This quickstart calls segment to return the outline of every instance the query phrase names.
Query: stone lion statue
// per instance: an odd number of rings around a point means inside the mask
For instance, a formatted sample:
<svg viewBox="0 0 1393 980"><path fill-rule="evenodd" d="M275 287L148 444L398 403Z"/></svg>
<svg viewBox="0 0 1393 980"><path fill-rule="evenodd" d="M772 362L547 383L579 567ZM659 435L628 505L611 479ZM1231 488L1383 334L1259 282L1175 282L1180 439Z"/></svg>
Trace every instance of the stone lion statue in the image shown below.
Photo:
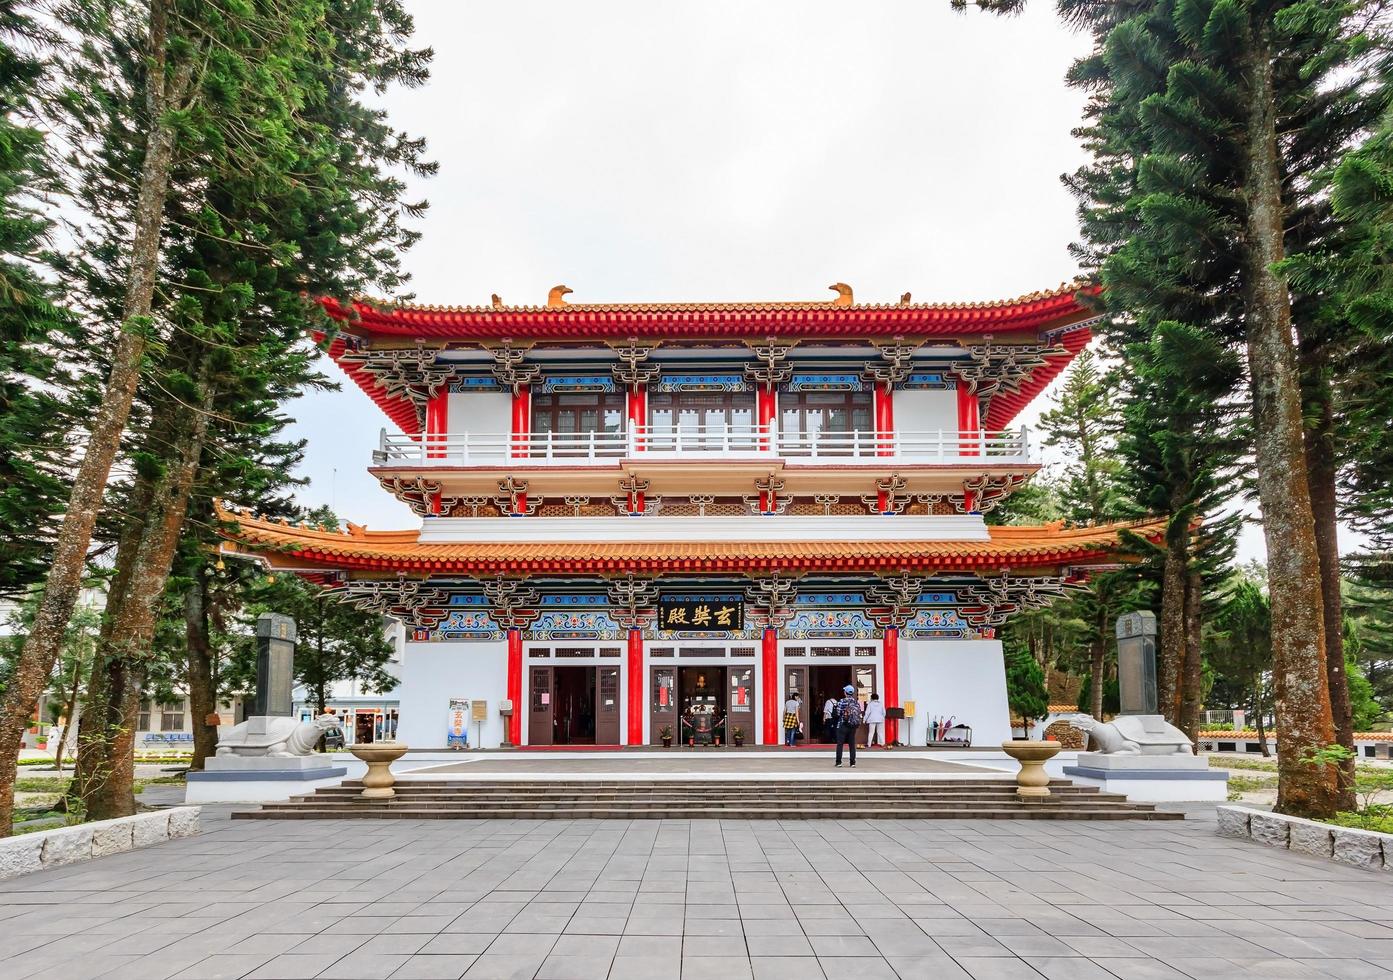
<svg viewBox="0 0 1393 980"><path fill-rule="evenodd" d="M331 714L323 714L309 722L301 722L289 717L256 717L235 726L220 738L215 754L220 757L231 756L287 758L310 755L325 732L340 727L340 718Z"/></svg>
<svg viewBox="0 0 1393 980"><path fill-rule="evenodd" d="M1166 722L1161 715L1123 715L1108 723L1102 723L1088 715L1078 715L1068 719L1071 726L1089 734L1099 752L1105 754L1128 755L1193 755L1193 744L1182 731Z"/></svg>

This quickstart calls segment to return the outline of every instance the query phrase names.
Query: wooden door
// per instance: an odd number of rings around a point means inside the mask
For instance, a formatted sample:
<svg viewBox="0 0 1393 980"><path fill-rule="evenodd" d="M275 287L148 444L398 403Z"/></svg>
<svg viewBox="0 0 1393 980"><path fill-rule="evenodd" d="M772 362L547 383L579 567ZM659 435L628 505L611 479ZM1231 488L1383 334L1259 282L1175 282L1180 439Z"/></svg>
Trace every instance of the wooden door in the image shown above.
<svg viewBox="0 0 1393 980"><path fill-rule="evenodd" d="M544 665L531 667L529 672L530 686L529 690L528 745L553 745L554 698L553 667Z"/></svg>
<svg viewBox="0 0 1393 980"><path fill-rule="evenodd" d="M678 716L675 666L655 666L651 667L649 688L650 732L650 744L661 744L661 733L664 726L670 727L675 741L678 733Z"/></svg>
<svg viewBox="0 0 1393 980"><path fill-rule="evenodd" d="M618 666L601 666L596 668L598 675L596 687L596 711L595 744L600 745L620 745L620 670Z"/></svg>
<svg viewBox="0 0 1393 980"><path fill-rule="evenodd" d="M780 738L784 737L782 723L783 705L794 692L801 694L802 698L799 715L805 742L809 740L813 734L810 711L816 710L818 723L820 723L821 705L812 706L808 686L808 666L786 666L784 688L779 704L779 724Z"/></svg>

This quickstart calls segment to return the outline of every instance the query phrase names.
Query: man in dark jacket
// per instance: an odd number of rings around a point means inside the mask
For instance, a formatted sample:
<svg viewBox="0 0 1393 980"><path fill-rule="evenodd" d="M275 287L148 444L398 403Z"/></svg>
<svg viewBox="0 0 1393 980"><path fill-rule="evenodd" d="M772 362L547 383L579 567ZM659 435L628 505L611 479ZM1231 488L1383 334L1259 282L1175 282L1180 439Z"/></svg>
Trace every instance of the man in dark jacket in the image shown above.
<svg viewBox="0 0 1393 980"><path fill-rule="evenodd" d="M856 738L862 715L861 705L856 696L856 689L851 685L846 685L843 690L844 696L837 704L835 715L837 725L835 738L836 744L835 767L842 767L843 743L849 744L850 767L854 768L856 764Z"/></svg>

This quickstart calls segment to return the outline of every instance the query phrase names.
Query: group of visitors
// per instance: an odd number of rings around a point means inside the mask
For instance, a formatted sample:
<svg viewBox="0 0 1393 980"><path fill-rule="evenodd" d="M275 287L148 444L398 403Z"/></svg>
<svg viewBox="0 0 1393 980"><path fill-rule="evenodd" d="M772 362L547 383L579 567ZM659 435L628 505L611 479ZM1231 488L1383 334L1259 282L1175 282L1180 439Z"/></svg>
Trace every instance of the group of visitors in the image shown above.
<svg viewBox="0 0 1393 980"><path fill-rule="evenodd" d="M882 748L888 748L885 739L885 708L878 694L871 694L869 702L863 704L857 697L855 687L849 684L843 688L841 699L831 695L823 702L821 719L826 739L836 745L835 767L842 767L843 747L849 746L849 767L856 767L857 731L863 723L868 727L866 747L871 747L878 742ZM801 718L802 694L793 691L784 705L783 725L786 747L795 747L798 740L804 736Z"/></svg>

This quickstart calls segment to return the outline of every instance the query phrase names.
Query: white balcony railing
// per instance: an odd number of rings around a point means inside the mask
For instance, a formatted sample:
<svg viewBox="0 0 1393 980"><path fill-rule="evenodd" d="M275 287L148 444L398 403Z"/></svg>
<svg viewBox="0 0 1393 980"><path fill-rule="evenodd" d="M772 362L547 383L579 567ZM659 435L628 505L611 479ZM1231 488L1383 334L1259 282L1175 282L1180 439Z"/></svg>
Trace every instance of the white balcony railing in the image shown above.
<svg viewBox="0 0 1393 980"><path fill-rule="evenodd" d="M413 436L383 432L373 461L379 465L489 466L510 463L566 466L611 463L624 458L704 461L719 460L783 459L788 462L873 463L882 465L889 461L953 464L1031 462L1027 428L995 433L965 433L947 430L878 432L874 431L824 432L813 434L777 431L774 427L730 426L662 428L638 427L621 432L535 433L519 437L506 433L454 433Z"/></svg>

